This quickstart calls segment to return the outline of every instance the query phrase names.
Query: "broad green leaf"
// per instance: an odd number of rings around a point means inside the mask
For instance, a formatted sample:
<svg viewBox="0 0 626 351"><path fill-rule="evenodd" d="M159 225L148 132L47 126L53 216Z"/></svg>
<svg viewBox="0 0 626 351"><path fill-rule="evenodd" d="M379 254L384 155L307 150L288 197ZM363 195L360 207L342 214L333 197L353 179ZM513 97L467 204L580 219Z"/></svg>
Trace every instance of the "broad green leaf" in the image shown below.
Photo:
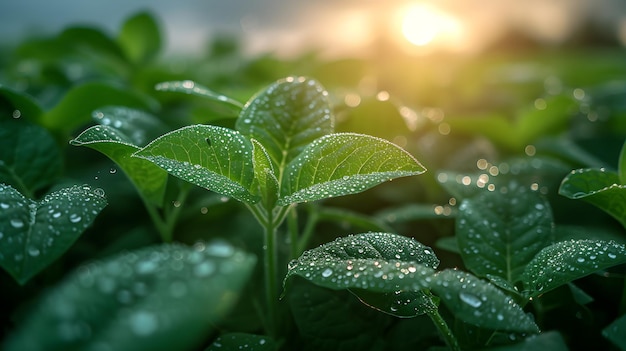
<svg viewBox="0 0 626 351"><path fill-rule="evenodd" d="M572 199L580 199L588 202L603 210L612 216L622 224L626 228L626 185L620 182L620 176L616 173L602 169L584 169L574 170L564 178L559 189L559 194Z"/></svg>
<svg viewBox="0 0 626 351"><path fill-rule="evenodd" d="M435 293L448 308L453 315L467 323L483 328L502 331L529 333L538 333L539 329L535 323L512 298L505 294L493 285L470 274L457 270L446 269L437 273L432 279L431 288L433 293Z"/></svg>
<svg viewBox="0 0 626 351"><path fill-rule="evenodd" d="M623 315L617 319L610 324L602 330L602 335L609 340L616 346L621 350L626 350L626 315Z"/></svg>
<svg viewBox="0 0 626 351"><path fill-rule="evenodd" d="M295 323L304 342L297 348L306 351L322 350L329 351L352 350L375 351L381 351L385 349L384 336L394 318L366 306L360 302L351 294L345 291L335 291L311 284L298 278L290 280L287 296Z"/></svg>
<svg viewBox="0 0 626 351"><path fill-rule="evenodd" d="M542 332L544 333L529 336L519 343L498 347L483 349L486 351L530 351L539 350L562 351L569 351L570 349L560 333L555 331Z"/></svg>
<svg viewBox="0 0 626 351"><path fill-rule="evenodd" d="M350 291L356 296L365 304L380 311L390 315L402 318L411 318L436 311L438 307L435 301L437 298L433 296L428 292L423 290L411 291L400 291L384 293L379 293L373 292L363 289L351 289Z"/></svg>
<svg viewBox="0 0 626 351"><path fill-rule="evenodd" d="M2 113L5 107L4 105L5 99L7 104L6 108L10 110L6 112L10 114L10 118L24 118L30 121L36 121L43 112L42 108L39 105L31 96L0 84L0 113ZM4 116L0 116L0 120L5 118Z"/></svg>
<svg viewBox="0 0 626 351"><path fill-rule="evenodd" d="M0 183L10 184L24 194L31 196L37 191L49 185L59 176L62 170L62 160L60 151L55 141L48 131L41 127L22 120L0 120Z"/></svg>
<svg viewBox="0 0 626 351"><path fill-rule="evenodd" d="M183 81L177 81L163 82L156 85L155 88L158 91L180 92L207 98L218 103L227 105L230 108L238 112L239 112L243 109L244 105L238 101L213 91L191 80L187 80Z"/></svg>
<svg viewBox="0 0 626 351"><path fill-rule="evenodd" d="M309 145L294 159L289 163L285 171L281 186L281 196L279 200L280 205L310 201L362 192L376 185L396 178L421 174L426 170L414 157L404 150L391 142L370 136L350 133L341 133L328 135L318 139Z"/></svg>
<svg viewBox="0 0 626 351"><path fill-rule="evenodd" d="M290 77L278 81L257 94L247 102L236 123L236 129L248 137L256 139L265 147L273 162L280 182L284 168L294 158L308 145L316 139L333 132L334 120L326 91L317 81L301 77Z"/></svg>
<svg viewBox="0 0 626 351"><path fill-rule="evenodd" d="M279 185L273 167L271 160L264 147L259 142L254 139L251 140L253 147L253 161L255 177L259 185L259 191L264 202L266 208L273 208L278 198Z"/></svg>
<svg viewBox="0 0 626 351"><path fill-rule="evenodd" d="M126 351L190 350L199 347L213 328L232 308L251 273L255 262L255 258L223 243L197 243L192 247L176 244L167 244L144 248L80 266L63 281L42 296L31 312L15 332L10 335L4 346L6 351L22 350L41 351L115 350Z"/></svg>
<svg viewBox="0 0 626 351"><path fill-rule="evenodd" d="M243 333L227 333L218 337L205 351L238 351L242 350L247 351L274 351L278 350L278 347L272 339L266 336Z"/></svg>
<svg viewBox="0 0 626 351"><path fill-rule="evenodd" d="M251 192L254 179L254 172L252 158L253 148L251 142L238 132L223 127L202 125L195 125L185 127L166 134L153 141L142 149L136 152L133 156L151 161L171 174L196 185L243 202L250 203L258 202L259 198Z"/></svg>
<svg viewBox="0 0 626 351"><path fill-rule="evenodd" d="M475 197L464 199L459 207L456 223L456 236L461 252L461 256L467 268L475 274L483 277L489 274L499 276L512 283L518 279L526 266L540 250L549 245L555 240L552 231L553 220L550 206L547 200L538 193L513 182L507 188L507 193L502 193L498 191L484 191Z"/></svg>
<svg viewBox="0 0 626 351"><path fill-rule="evenodd" d="M113 161L124 171L140 194L144 199L158 206L162 205L166 187L168 175L166 171L149 161L131 156L141 148L132 143L126 135L117 129L105 125L101 126L93 126L84 131L69 143L76 146L85 146L100 152L108 157Z"/></svg>
<svg viewBox="0 0 626 351"><path fill-rule="evenodd" d="M57 130L69 133L78 127L89 122L91 118L92 111L104 106L117 105L146 110L150 110L153 104L152 100L136 92L115 86L115 85L107 83L92 82L77 86L68 91L57 105L46 113L42 115L40 123L45 127L53 130Z"/></svg>
<svg viewBox="0 0 626 351"><path fill-rule="evenodd" d="M26 198L12 187L0 183L0 265L13 276L16 281L23 284L64 254L91 223L107 203L101 191L87 186L75 186L57 191L46 196L40 201L34 201Z"/></svg>
<svg viewBox="0 0 626 351"><path fill-rule="evenodd" d="M158 25L153 17L147 13L143 12L134 15L126 20L122 27L118 37L118 42L121 47L130 61L136 64L143 64L149 61L157 55L161 47L161 35Z"/></svg>
<svg viewBox="0 0 626 351"><path fill-rule="evenodd" d="M626 262L626 246L612 241L588 240L571 240L556 243L541 250L527 266L521 278L524 288L524 294L529 297L536 297L560 286L598 271Z"/></svg>
<svg viewBox="0 0 626 351"><path fill-rule="evenodd" d="M129 137L133 144L139 146L144 146L150 141L167 132L170 129L163 123L155 117L143 111L120 106L105 106L92 112L92 117L95 122L103 125L113 127Z"/></svg>

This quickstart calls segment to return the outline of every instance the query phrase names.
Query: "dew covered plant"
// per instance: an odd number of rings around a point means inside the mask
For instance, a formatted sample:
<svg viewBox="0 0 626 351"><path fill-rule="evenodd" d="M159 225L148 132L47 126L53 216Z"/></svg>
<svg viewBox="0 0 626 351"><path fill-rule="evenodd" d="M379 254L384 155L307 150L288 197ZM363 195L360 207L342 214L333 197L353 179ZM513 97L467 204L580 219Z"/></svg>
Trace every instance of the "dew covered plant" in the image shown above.
<svg viewBox="0 0 626 351"><path fill-rule="evenodd" d="M265 57L245 62L223 42L206 61L185 69L156 60L162 42L157 22L146 12L129 17L115 36L87 27L72 27L49 39L24 42L0 67L0 280L3 289L1 350L260 350L548 350L626 349L626 248L625 227L626 149L622 95L626 90L623 60L602 59L603 71L579 76L574 73L591 68L586 59L577 64L566 54L567 69L552 65L553 58L537 58L538 72L551 71L551 77L522 86L506 81L506 72L521 65L513 57L501 62L476 61L469 69L486 70L477 84L476 73L459 75L454 84L429 81L432 71L413 78L415 66L402 61L381 72L378 61L325 61L308 57L287 63ZM499 100L520 103L509 110L499 105ZM482 108L485 115L469 112ZM489 103L474 106L481 98Z"/></svg>

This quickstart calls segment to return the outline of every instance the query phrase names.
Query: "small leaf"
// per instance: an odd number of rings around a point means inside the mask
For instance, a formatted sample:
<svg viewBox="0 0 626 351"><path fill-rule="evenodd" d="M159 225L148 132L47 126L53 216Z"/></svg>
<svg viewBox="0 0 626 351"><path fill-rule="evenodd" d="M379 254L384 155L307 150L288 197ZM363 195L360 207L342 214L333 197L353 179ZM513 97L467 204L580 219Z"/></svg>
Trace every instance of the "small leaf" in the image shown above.
<svg viewBox="0 0 626 351"><path fill-rule="evenodd" d="M147 13L143 12L135 15L126 20L122 27L118 37L118 41L130 61L136 64L140 64L145 63L155 57L161 47L161 36L158 25L153 17Z"/></svg>
<svg viewBox="0 0 626 351"><path fill-rule="evenodd" d="M237 351L241 350L246 351L274 351L278 350L278 347L272 339L266 336L243 333L227 333L218 337L205 351Z"/></svg>
<svg viewBox="0 0 626 351"><path fill-rule="evenodd" d="M49 185L62 173L62 162L60 150L53 138L47 130L29 122L17 120L0 121L0 183L10 184L24 194L31 196L37 191Z"/></svg>
<svg viewBox="0 0 626 351"><path fill-rule="evenodd" d="M437 273L433 278L431 286L432 292L438 295L453 315L467 323L480 327L495 330L514 332L539 333L539 329L535 323L512 298L508 296L491 284L472 275L461 271L447 269Z"/></svg>
<svg viewBox="0 0 626 351"><path fill-rule="evenodd" d="M617 319L610 324L602 330L602 335L609 340L616 346L621 350L626 350L626 315L623 315Z"/></svg>
<svg viewBox="0 0 626 351"><path fill-rule="evenodd" d="M333 132L334 122L327 93L317 81L301 77L290 77L278 81L257 94L247 102L236 123L236 129L248 137L258 140L266 149L279 175L277 179L282 180L282 173L286 165L302 151L308 144L321 137Z"/></svg>
<svg viewBox="0 0 626 351"><path fill-rule="evenodd" d="M92 112L92 117L95 122L102 125L113 127L128 136L134 145L143 146L148 142L167 132L169 128L155 117L143 111L120 106L105 106Z"/></svg>
<svg viewBox="0 0 626 351"><path fill-rule="evenodd" d="M239 133L223 127L202 125L194 125L185 127L166 134L153 141L142 149L136 152L133 156L151 161L171 174L196 185L226 196L232 197L239 201L250 203L259 202L259 197L251 193L254 177L252 157L253 150L252 143Z"/></svg>
<svg viewBox="0 0 626 351"><path fill-rule="evenodd" d="M278 198L279 185L270 159L264 147L259 142L252 138L253 152L253 161L255 177L259 184L259 191L264 202L266 208L273 208Z"/></svg>
<svg viewBox="0 0 626 351"><path fill-rule="evenodd" d="M23 284L64 254L106 205L106 200L100 192L87 186L75 186L63 189L45 196L42 201L34 201L26 198L17 191L8 185L0 184L0 265L12 275L19 283Z"/></svg>
<svg viewBox="0 0 626 351"><path fill-rule="evenodd" d="M550 206L547 200L538 193L513 182L508 185L507 193L484 191L474 197L465 199L460 203L456 224L456 236L463 260L468 269L477 275L483 277L489 274L499 276L512 283L518 279L526 266L540 250L549 245L555 240L552 231L553 220Z"/></svg>
<svg viewBox="0 0 626 351"><path fill-rule="evenodd" d="M132 144L126 135L114 128L105 125L101 126L93 126L84 131L69 143L76 146L85 146L100 152L108 157L118 165L125 173L143 198L158 206L162 205L168 178L168 173L148 160L132 157L131 156L141 148Z"/></svg>
<svg viewBox="0 0 626 351"><path fill-rule="evenodd" d="M159 91L179 92L198 96L209 99L215 102L226 105L232 109L238 112L243 109L244 105L238 101L213 91L191 80L186 80L184 81L172 81L159 83L154 88Z"/></svg>
<svg viewBox="0 0 626 351"><path fill-rule="evenodd" d="M591 240L571 240L556 243L541 250L527 266L521 278L524 286L524 294L529 297L535 297L565 284L593 273L626 262L626 246L613 241Z"/></svg>
<svg viewBox="0 0 626 351"><path fill-rule="evenodd" d="M426 170L414 157L398 146L385 140L365 135L346 133L328 135L318 139L306 147L298 157L292 160L286 168L281 186L281 197L278 203L284 205L344 195L359 193L379 184L396 178L421 174Z"/></svg>
<svg viewBox="0 0 626 351"><path fill-rule="evenodd" d="M617 220L626 228L626 185L620 183L620 177L617 173L608 171L602 169L584 169L574 170L564 178L559 189L558 193L571 199L581 199L590 203L603 210L612 216Z"/></svg>
<svg viewBox="0 0 626 351"><path fill-rule="evenodd" d="M4 346L6 351L30 350L35 351L95 350L100 349L127 351L192 350L200 346L212 329L233 307L255 264L255 259L225 243L204 244L199 242L192 247L175 244L165 244L120 254L102 261L91 262L78 268L57 286L46 292L17 330L10 335Z"/></svg>

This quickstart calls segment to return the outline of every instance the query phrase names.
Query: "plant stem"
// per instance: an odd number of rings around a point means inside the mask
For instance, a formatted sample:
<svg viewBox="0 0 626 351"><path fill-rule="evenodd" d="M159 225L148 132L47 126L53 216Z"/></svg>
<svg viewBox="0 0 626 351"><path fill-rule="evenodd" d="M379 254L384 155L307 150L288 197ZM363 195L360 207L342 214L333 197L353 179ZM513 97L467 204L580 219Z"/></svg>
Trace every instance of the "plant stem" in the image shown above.
<svg viewBox="0 0 626 351"><path fill-rule="evenodd" d="M267 220L264 226L264 263L265 283L266 297L267 319L267 333L274 338L276 336L278 292L276 284L277 283L276 260L276 225L273 217L273 213L270 209L267 214Z"/></svg>
<svg viewBox="0 0 626 351"><path fill-rule="evenodd" d="M441 335L450 349L454 351L461 351L456 338L443 318L442 318L437 309L433 309L427 312L427 313L435 325Z"/></svg>
<svg viewBox="0 0 626 351"><path fill-rule="evenodd" d="M300 254L298 249L299 245L298 240L298 223L297 212L294 206L289 212L289 214L287 218L287 222L290 241L290 259L296 259Z"/></svg>

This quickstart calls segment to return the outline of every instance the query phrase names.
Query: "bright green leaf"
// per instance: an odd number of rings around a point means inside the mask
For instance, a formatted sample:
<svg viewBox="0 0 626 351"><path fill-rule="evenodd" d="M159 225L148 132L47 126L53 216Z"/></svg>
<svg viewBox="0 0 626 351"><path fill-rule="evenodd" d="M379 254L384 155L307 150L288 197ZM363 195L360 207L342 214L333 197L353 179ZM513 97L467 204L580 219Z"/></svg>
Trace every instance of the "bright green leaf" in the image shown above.
<svg viewBox="0 0 626 351"><path fill-rule="evenodd" d="M251 142L238 132L223 127L202 125L195 125L185 127L163 135L135 153L134 156L151 161L171 174L196 185L243 202L250 203L258 202L259 198L251 192L254 179L254 172L252 158L253 148Z"/></svg>
<svg viewBox="0 0 626 351"><path fill-rule="evenodd" d="M76 240L93 221L107 203L101 191L93 190L87 186L75 186L57 191L46 196L40 201L34 201L26 198L16 190L7 185L0 184L0 265L7 271L22 285L65 253Z"/></svg>
<svg viewBox="0 0 626 351"><path fill-rule="evenodd" d="M259 184L259 190L262 198L265 203L266 208L273 208L278 198L279 185L273 167L271 160L264 147L259 142L254 139L251 140L253 147L253 161L255 177Z"/></svg>
<svg viewBox="0 0 626 351"><path fill-rule="evenodd" d="M158 24L150 14L144 12L134 15L125 21L118 36L118 41L130 61L136 64L143 64L154 58L158 53L161 47L161 36Z"/></svg>
<svg viewBox="0 0 626 351"><path fill-rule="evenodd" d="M62 162L60 150L52 136L43 128L25 121L17 120L5 120L0 122L0 183L10 184L21 192L30 197L37 191L51 184L60 174L62 170Z"/></svg>
<svg viewBox="0 0 626 351"><path fill-rule="evenodd" d="M626 185L620 182L620 177L617 173L608 171L604 169L580 169L573 171L564 178L559 189L558 193L571 199L581 199L590 203L603 210L612 216L622 224L626 228Z"/></svg>
<svg viewBox="0 0 626 351"><path fill-rule="evenodd" d="M202 97L218 103L227 105L231 109L239 112L243 109L244 105L238 101L213 91L191 80L186 80L184 81L179 81L163 82L156 85L155 90L160 91L179 92Z"/></svg>
<svg viewBox="0 0 626 351"><path fill-rule="evenodd" d="M278 347L272 339L266 336L243 333L227 333L218 337L205 351L274 351L278 350Z"/></svg>
<svg viewBox="0 0 626 351"><path fill-rule="evenodd" d="M541 250L527 266L521 278L524 286L524 294L529 297L536 297L560 286L598 271L626 262L626 246L613 241L591 240L571 240L556 243Z"/></svg>
<svg viewBox="0 0 626 351"><path fill-rule="evenodd" d="M278 204L284 205L358 193L366 190L376 185L396 178L421 174L426 170L414 157L404 150L391 142L370 136L350 133L341 133L328 135L316 140L308 146L294 159L287 166L281 186L281 197Z"/></svg>
<svg viewBox="0 0 626 351"><path fill-rule="evenodd" d="M70 141L71 145L88 147L100 152L108 157L118 165L125 173L143 198L158 206L162 205L166 187L168 175L166 171L147 160L130 156L141 149L132 143L127 136L117 129L104 125L102 126L93 126L84 131L74 139Z"/></svg>
<svg viewBox="0 0 626 351"><path fill-rule="evenodd" d="M549 245L555 240L552 231L553 220L550 206L547 200L538 193L513 182L507 188L507 192L491 191L484 190L477 196L465 199L460 203L456 224L456 236L463 260L467 268L475 274L483 277L489 274L501 277L512 283L517 280L528 263L540 250Z"/></svg>
<svg viewBox="0 0 626 351"><path fill-rule="evenodd" d="M122 351L190 350L200 346L212 329L233 307L255 264L255 258L240 251L225 243L204 244L197 243L192 247L175 244L165 244L125 253L81 266L58 285L46 293L20 326L7 340L4 350L9 351L27 350L36 351L69 351L107 349Z"/></svg>
<svg viewBox="0 0 626 351"><path fill-rule="evenodd" d="M247 102L236 123L236 129L246 136L257 140L265 147L273 162L280 182L282 173L286 165L302 151L305 147L318 138L333 132L334 120L326 91L317 81L301 77L291 77L278 81L257 94Z"/></svg>
<svg viewBox="0 0 626 351"><path fill-rule="evenodd" d="M144 146L150 141L167 132L170 129L163 123L155 117L143 111L120 106L105 106L92 112L92 116L94 121L105 126L113 127L129 137L133 144L139 146Z"/></svg>
<svg viewBox="0 0 626 351"><path fill-rule="evenodd" d="M602 335L609 340L621 350L626 350L626 315L623 315L617 319L610 324L602 330Z"/></svg>
<svg viewBox="0 0 626 351"><path fill-rule="evenodd" d="M493 285L470 274L457 270L446 269L436 274L432 279L431 289L448 308L453 315L469 324L488 329L515 332L538 333L539 329L535 323L513 299L505 294Z"/></svg>

